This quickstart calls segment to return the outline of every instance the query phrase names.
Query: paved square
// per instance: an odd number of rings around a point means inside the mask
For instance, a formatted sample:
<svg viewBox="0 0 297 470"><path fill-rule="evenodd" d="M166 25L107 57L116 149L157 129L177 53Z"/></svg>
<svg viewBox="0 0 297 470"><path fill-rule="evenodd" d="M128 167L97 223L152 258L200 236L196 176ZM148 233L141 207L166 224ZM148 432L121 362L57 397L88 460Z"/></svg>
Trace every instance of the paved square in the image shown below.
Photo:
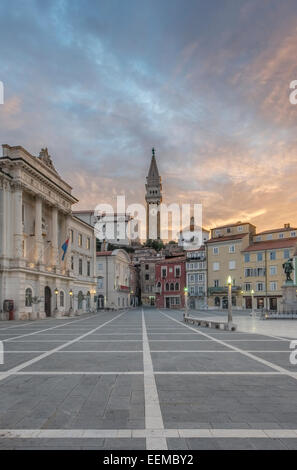
<svg viewBox="0 0 297 470"><path fill-rule="evenodd" d="M182 312L176 311L139 308L120 312L103 312L63 320L52 319L23 323L1 322L0 337L4 345L4 364L0 366L0 449L7 449L211 449L297 449L297 366L290 364L290 338L265 333L265 329L262 324L260 334L245 331L227 332L185 325L182 321Z"/></svg>

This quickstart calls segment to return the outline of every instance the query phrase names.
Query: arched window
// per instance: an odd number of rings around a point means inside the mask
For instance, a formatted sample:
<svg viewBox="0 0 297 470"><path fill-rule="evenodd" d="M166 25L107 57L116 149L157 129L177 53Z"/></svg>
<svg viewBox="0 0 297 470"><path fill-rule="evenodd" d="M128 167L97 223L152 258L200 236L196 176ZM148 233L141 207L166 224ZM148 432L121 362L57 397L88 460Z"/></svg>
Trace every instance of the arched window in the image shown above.
<svg viewBox="0 0 297 470"><path fill-rule="evenodd" d="M78 309L82 309L83 298L83 294L82 291L79 291L78 294Z"/></svg>
<svg viewBox="0 0 297 470"><path fill-rule="evenodd" d="M173 291L174 289L174 283L171 283L170 286L170 290Z"/></svg>
<svg viewBox="0 0 297 470"><path fill-rule="evenodd" d="M60 307L64 307L64 291L61 290L60 293Z"/></svg>
<svg viewBox="0 0 297 470"><path fill-rule="evenodd" d="M166 291L169 291L169 283L166 283L166 287L165 285Z"/></svg>
<svg viewBox="0 0 297 470"><path fill-rule="evenodd" d="M178 291L179 291L179 284L177 281L175 285L175 290Z"/></svg>
<svg viewBox="0 0 297 470"><path fill-rule="evenodd" d="M218 306L219 308L220 304L220 297L215 297L215 302L214 300L215 306Z"/></svg>
<svg viewBox="0 0 297 470"><path fill-rule="evenodd" d="M27 307L31 307L32 305L32 290L31 288L27 288L25 292L25 306Z"/></svg>

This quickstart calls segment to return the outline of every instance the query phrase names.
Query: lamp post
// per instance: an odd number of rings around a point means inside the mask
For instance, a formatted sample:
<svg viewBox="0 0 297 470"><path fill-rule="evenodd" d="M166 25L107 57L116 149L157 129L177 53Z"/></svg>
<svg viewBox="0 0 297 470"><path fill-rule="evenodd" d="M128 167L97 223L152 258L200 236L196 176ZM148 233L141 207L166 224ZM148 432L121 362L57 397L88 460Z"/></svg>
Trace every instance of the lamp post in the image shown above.
<svg viewBox="0 0 297 470"><path fill-rule="evenodd" d="M251 290L252 302L252 308L251 315L253 316L255 315L254 308L254 293L255 293L253 289Z"/></svg>
<svg viewBox="0 0 297 470"><path fill-rule="evenodd" d="M70 306L69 313L71 313L73 309L72 304L73 291L71 290L69 291L70 301Z"/></svg>
<svg viewBox="0 0 297 470"><path fill-rule="evenodd" d="M90 293L91 293L92 296L93 294L93 305L95 302L95 298L96 290L95 289L91 289ZM93 313L95 310L96 309L92 309Z"/></svg>
<svg viewBox="0 0 297 470"><path fill-rule="evenodd" d="M186 287L184 287L185 304L185 315L187 318L188 314L188 288Z"/></svg>
<svg viewBox="0 0 297 470"><path fill-rule="evenodd" d="M242 300L242 308L244 311L244 292L245 291L241 290Z"/></svg>
<svg viewBox="0 0 297 470"><path fill-rule="evenodd" d="M229 274L227 282L228 286L228 324L229 326L232 322L232 279L230 275Z"/></svg>
<svg viewBox="0 0 297 470"><path fill-rule="evenodd" d="M57 288L56 287L54 291L56 298L55 307L55 311L57 311L58 310L57 303L58 294L59 292Z"/></svg>

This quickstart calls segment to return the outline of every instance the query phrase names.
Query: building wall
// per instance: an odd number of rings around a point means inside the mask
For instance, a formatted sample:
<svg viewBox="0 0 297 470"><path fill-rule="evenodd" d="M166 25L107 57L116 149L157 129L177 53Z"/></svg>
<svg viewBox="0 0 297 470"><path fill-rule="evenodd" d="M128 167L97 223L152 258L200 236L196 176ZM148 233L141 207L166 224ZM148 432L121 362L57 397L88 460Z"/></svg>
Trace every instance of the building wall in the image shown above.
<svg viewBox="0 0 297 470"><path fill-rule="evenodd" d="M72 221L71 206L78 200L71 195L72 188L60 178L53 165L46 149L42 150L39 157L35 157L21 147L12 147L3 145L3 155L0 159L0 168L10 175L4 175L0 170L0 225L1 229L0 256L0 310L5 299L14 300L15 319L27 319L36 316L43 318L47 315L68 314L71 306L79 313L87 310L87 302L81 304L79 310L75 304L75 292L82 289L84 294L93 290L95 284L93 271L84 279L74 275L70 271L71 249L70 242L65 258L62 262L62 245L69 236ZM82 229L93 237L92 228L85 225ZM94 251L88 255L94 267ZM74 292L74 296L70 299L69 291ZM57 288L58 295L54 295ZM26 293L30 292L26 300Z"/></svg>
<svg viewBox="0 0 297 470"><path fill-rule="evenodd" d="M196 250L187 252L186 257L186 280L188 291L188 307L193 309L206 308L207 306L207 265L206 258L205 249Z"/></svg>
<svg viewBox="0 0 297 470"><path fill-rule="evenodd" d="M208 284L208 306L211 308L227 308L227 280L229 275L231 276L233 285L232 289L233 303L233 308L242 309L242 300L243 264L243 257L241 251L249 245L250 236L247 232L243 237L238 239L230 237L232 239L224 240L219 238L213 239L206 244L207 248L207 262Z"/></svg>
<svg viewBox="0 0 297 470"><path fill-rule="evenodd" d="M185 257L182 258L168 259L156 263L155 271L156 293L156 304L158 308L172 308L177 309L184 308L185 304L185 296L184 289L186 285L186 280ZM178 268L180 274L176 273ZM164 276L164 269L166 273Z"/></svg>
<svg viewBox="0 0 297 470"><path fill-rule="evenodd" d="M296 240L292 239L292 247L287 248L265 249L259 250L251 251L243 253L244 265L244 272L243 295L245 308L251 308L251 303L253 303L253 309L259 309L280 310L282 298L282 287L287 279L282 266L284 262L294 255L295 251ZM254 289L254 295L250 292Z"/></svg>
<svg viewBox="0 0 297 470"><path fill-rule="evenodd" d="M97 281L97 309L104 308L115 309L128 308L130 305L130 259L128 254L123 250L117 249L112 252L101 253L97 253L96 269ZM103 298L103 305L99 300Z"/></svg>
<svg viewBox="0 0 297 470"><path fill-rule="evenodd" d="M159 258L155 258L153 259L148 259L140 261L140 273L141 295L141 301L143 305L154 306L156 298L155 291L155 266Z"/></svg>

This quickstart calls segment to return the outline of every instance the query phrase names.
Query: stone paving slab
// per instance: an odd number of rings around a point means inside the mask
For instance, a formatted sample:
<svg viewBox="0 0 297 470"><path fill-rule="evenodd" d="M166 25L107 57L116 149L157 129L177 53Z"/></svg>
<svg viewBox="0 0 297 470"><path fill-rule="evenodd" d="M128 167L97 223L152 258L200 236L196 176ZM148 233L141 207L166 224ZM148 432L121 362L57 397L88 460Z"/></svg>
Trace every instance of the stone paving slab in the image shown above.
<svg viewBox="0 0 297 470"><path fill-rule="evenodd" d="M29 353L25 354L21 353L10 354L8 353L6 354L4 349L4 364L0 364L0 373L8 370L20 364L21 364L27 360L33 359L33 358L38 356L41 353Z"/></svg>
<svg viewBox="0 0 297 470"><path fill-rule="evenodd" d="M198 350L203 351L207 350L214 351L221 351L219 350L227 351L231 351L227 346L221 345L212 341L202 340L204 341L188 341L184 342L184 341L179 342L173 341L154 341L150 340L149 342L152 353L154 350L167 351L176 351L191 350L195 351Z"/></svg>
<svg viewBox="0 0 297 470"><path fill-rule="evenodd" d="M159 353L151 352L152 356L154 368L155 371L246 371L255 372L257 371L272 372L271 368L255 361L254 360L243 356L239 353L235 352L228 354L222 353L210 354L206 352L193 352L189 353L181 352L175 352ZM186 342L183 346L186 347Z"/></svg>
<svg viewBox="0 0 297 470"><path fill-rule="evenodd" d="M67 350L76 351L81 351L85 350L96 351L114 351L114 352L118 351L133 350L142 352L142 341L128 342L109 341L105 342L91 342L81 341L65 348L64 351L69 351Z"/></svg>
<svg viewBox="0 0 297 470"><path fill-rule="evenodd" d="M93 371L100 372L107 371L111 372L122 371L142 371L143 363L142 358L142 354L136 353L118 353L116 352L108 354L96 355L92 355L92 357L87 353L82 352L78 355L68 355L57 352L46 358L42 359L38 362L29 366L24 369L25 372L36 371L86 371Z"/></svg>

